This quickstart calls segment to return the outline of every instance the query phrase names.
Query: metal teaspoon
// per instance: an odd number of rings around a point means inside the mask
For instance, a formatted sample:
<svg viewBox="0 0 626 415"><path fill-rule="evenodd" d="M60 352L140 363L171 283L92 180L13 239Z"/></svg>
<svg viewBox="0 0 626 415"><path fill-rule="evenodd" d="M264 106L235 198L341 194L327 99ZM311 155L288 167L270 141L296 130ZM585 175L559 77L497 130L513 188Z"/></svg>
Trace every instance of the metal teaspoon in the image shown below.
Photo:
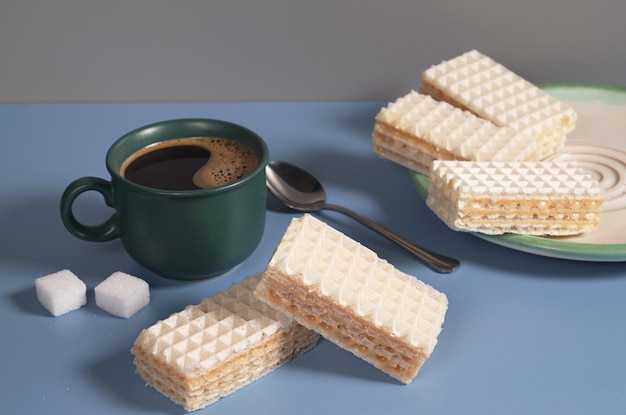
<svg viewBox="0 0 626 415"><path fill-rule="evenodd" d="M458 260L439 254L418 246L404 238L365 217L345 207L327 203L326 196L323 186L316 178L306 171L292 164L282 161L270 161L266 167L266 184L271 193L284 204L290 208L304 212L313 212L325 209L337 211L351 217L394 242L417 257L434 270L441 273L449 273L455 270L460 264Z"/></svg>

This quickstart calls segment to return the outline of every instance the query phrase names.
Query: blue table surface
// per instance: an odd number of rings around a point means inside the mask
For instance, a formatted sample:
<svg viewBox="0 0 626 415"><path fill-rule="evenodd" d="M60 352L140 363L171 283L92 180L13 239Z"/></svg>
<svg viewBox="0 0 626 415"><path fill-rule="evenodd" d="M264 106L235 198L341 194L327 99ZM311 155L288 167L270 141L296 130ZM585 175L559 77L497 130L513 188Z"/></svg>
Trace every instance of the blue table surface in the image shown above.
<svg viewBox="0 0 626 415"><path fill-rule="evenodd" d="M626 412L626 263L590 263L548 258L511 250L463 233L452 232L424 205L407 170L372 153L371 130L381 102L284 102L276 103L202 103L0 104L2 147L0 151L0 325L3 329L0 344L0 414L180 414L185 411L145 384L135 372L129 349L140 330L264 268L290 219L299 213L278 210L270 197L267 224L261 245L247 261L219 278L197 282L176 282L155 276L129 258L117 240L103 243L84 242L70 235L62 225L59 213L60 194L73 179L83 176L109 177L104 164L105 152L114 140L126 132L154 121L187 117L217 118L239 123L259 133L268 142L272 159L288 160L305 168L323 180L330 202L346 205L422 245L461 259L461 269L449 275L437 274L382 237L350 219L333 212L317 214L321 219L372 249L400 269L448 294L449 308L438 345L413 382L405 386L327 341L262 379L203 410L199 413L311 414L342 413L379 414L622 414ZM145 279L151 286L151 303L128 320L115 317L96 307L92 288L114 271L123 271ZM68 267L88 285L88 305L55 319L37 302L34 279ZM113 213L93 191L79 197L75 214L86 223L99 223Z"/></svg>

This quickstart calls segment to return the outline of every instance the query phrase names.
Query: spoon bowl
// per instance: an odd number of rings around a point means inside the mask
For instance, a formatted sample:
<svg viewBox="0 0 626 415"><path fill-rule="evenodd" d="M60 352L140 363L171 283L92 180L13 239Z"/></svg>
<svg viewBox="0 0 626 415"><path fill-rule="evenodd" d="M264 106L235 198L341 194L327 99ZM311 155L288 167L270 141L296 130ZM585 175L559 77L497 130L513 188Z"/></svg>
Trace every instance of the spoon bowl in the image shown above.
<svg viewBox="0 0 626 415"><path fill-rule="evenodd" d="M312 174L292 164L282 161L270 161L266 167L266 182L268 190L280 201L289 208L304 212L314 212L324 209L333 210L349 216L391 240L417 257L434 270L441 273L448 273L453 271L460 265L458 260L433 252L417 245L363 216L345 207L332 204L326 202L326 194L322 185Z"/></svg>
<svg viewBox="0 0 626 415"><path fill-rule="evenodd" d="M326 194L322 185L315 177L305 170L299 167L286 162L278 161L270 161L266 167L266 184L271 193L284 204L288 207L299 211L310 212L321 210L326 202Z"/></svg>

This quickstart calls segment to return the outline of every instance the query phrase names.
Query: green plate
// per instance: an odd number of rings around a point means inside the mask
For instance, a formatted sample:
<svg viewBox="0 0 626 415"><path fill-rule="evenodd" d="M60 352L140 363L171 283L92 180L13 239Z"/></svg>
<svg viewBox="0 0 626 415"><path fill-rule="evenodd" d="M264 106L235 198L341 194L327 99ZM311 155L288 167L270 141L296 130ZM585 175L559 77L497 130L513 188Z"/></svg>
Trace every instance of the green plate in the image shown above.
<svg viewBox="0 0 626 415"><path fill-rule="evenodd" d="M493 243L513 249L538 255L566 259L587 261L610 262L626 261L626 88L583 84L545 84L540 87L553 96L570 104L578 112L577 128L569 134L564 149L550 159L565 160L574 160L591 173L598 180L606 195L600 226L590 233L567 237L540 237L514 234L496 235L473 233L478 237ZM421 198L426 199L428 188L428 178L420 173L410 171Z"/></svg>

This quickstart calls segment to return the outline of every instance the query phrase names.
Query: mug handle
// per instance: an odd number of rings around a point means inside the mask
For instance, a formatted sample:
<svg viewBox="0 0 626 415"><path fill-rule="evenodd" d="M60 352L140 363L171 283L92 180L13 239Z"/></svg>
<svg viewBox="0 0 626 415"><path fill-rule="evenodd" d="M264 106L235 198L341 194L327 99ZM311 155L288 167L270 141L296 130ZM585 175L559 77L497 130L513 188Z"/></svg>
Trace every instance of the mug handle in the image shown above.
<svg viewBox="0 0 626 415"><path fill-rule="evenodd" d="M70 233L79 238L87 241L100 242L108 241L119 237L119 233L117 225L116 214L114 214L102 224L93 226L82 224L75 217L72 210L72 206L76 198L81 194L87 191L97 191L103 196L107 206L114 207L113 194L112 186L110 182L100 178L94 177L82 177L72 182L66 189L61 197L60 212L63 223Z"/></svg>

